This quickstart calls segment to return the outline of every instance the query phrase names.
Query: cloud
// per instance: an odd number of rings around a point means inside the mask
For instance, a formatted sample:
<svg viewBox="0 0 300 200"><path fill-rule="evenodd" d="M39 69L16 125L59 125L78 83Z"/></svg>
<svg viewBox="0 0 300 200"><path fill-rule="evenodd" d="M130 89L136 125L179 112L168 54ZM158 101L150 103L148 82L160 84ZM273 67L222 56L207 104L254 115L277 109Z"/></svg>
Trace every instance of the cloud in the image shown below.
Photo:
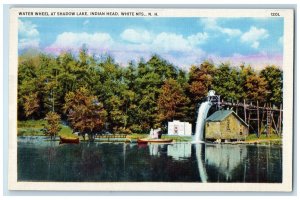
<svg viewBox="0 0 300 200"><path fill-rule="evenodd" d="M231 37L235 37L241 35L242 32L238 29L223 28L221 28L220 31L225 34L226 34Z"/></svg>
<svg viewBox="0 0 300 200"><path fill-rule="evenodd" d="M84 45L88 48L89 52L95 54L101 55L99 54L107 53L113 56L118 63L125 65L131 60L142 58L148 59L153 54L158 54L176 65L187 67L194 63L205 55L204 51L196 46L205 42L208 37L207 33L198 33L184 37L183 35L179 34L163 32L156 34L144 30L126 29L119 36L124 40L114 40L109 33L91 33L81 32L83 33L66 32L59 34L51 45L45 48L45 52L57 54L63 51L71 51L75 53Z"/></svg>
<svg viewBox="0 0 300 200"><path fill-rule="evenodd" d="M29 21L23 21L19 19L18 22L18 32L20 37L23 37L34 38L39 36L39 33L37 29L36 30L37 26L35 24L31 24L33 23Z"/></svg>
<svg viewBox="0 0 300 200"><path fill-rule="evenodd" d="M89 24L90 21L89 20L85 20L83 23L84 26L88 24Z"/></svg>
<svg viewBox="0 0 300 200"><path fill-rule="evenodd" d="M30 39L26 38L22 38L24 39L19 39L18 46L19 50L30 49L32 49L39 48L39 44L40 40L38 38L34 39L28 38Z"/></svg>
<svg viewBox="0 0 300 200"><path fill-rule="evenodd" d="M197 45L205 43L208 37L208 34L204 32L204 33L199 32L199 33L185 37L183 35L174 33L164 32L159 33L155 34L145 30L125 29L120 35L123 40L131 43L138 44L144 44L143 48L150 49L157 51L164 52L175 51L180 52L185 51L189 51L191 50ZM147 47L145 47L146 44Z"/></svg>
<svg viewBox="0 0 300 200"><path fill-rule="evenodd" d="M69 32L65 32L63 33L58 35L54 43L45 49L47 52L58 53L62 51L70 50L77 51L84 45L90 50L108 50L112 45L114 41L108 33L103 33L99 32L95 33L88 33L84 32L80 33Z"/></svg>
<svg viewBox="0 0 300 200"><path fill-rule="evenodd" d="M217 18L202 18L201 17L200 22L204 27L205 30L211 31L217 34L221 33L226 35L230 37L236 37L242 34L242 32L238 29L234 29L220 26L217 22Z"/></svg>
<svg viewBox="0 0 300 200"><path fill-rule="evenodd" d="M203 33L199 33L192 35L188 36L188 38L187 38L190 43L193 44L197 45L200 44L205 43L208 38L208 34L205 32Z"/></svg>
<svg viewBox="0 0 300 200"><path fill-rule="evenodd" d="M250 44L252 48L258 49L257 48L259 47L260 43L259 41L263 39L265 39L269 37L268 31L267 30L262 28L260 29L253 26L251 27L250 27L249 31L245 32L241 37L241 42Z"/></svg>
<svg viewBox="0 0 300 200"><path fill-rule="evenodd" d="M254 41L251 46L253 48L257 49L259 46L259 42L258 41Z"/></svg>
<svg viewBox="0 0 300 200"><path fill-rule="evenodd" d="M196 64L198 60L204 56L205 52L196 46L205 42L208 37L207 33L199 33L192 35L186 36L186 37L180 34L165 32L155 34L144 30L127 29L121 33L122 39L126 41L130 41L130 43L116 43L111 50L116 60L124 64L128 63L132 59L137 61L142 57L146 59L150 58L151 54L158 54L172 63L183 68L188 68L192 64ZM132 35L128 34L131 33Z"/></svg>
<svg viewBox="0 0 300 200"><path fill-rule="evenodd" d="M162 32L156 36L153 42L153 47L159 51L167 52L172 51L182 52L183 51L188 51L192 50L192 46L186 38L185 38L181 35L172 33L168 33Z"/></svg>
<svg viewBox="0 0 300 200"><path fill-rule="evenodd" d="M128 41L134 43L148 43L152 41L153 37L152 38L151 33L145 30L138 30L130 29L126 29L120 35L123 40Z"/></svg>
<svg viewBox="0 0 300 200"><path fill-rule="evenodd" d="M249 55L244 55L237 53L235 53L230 56L226 57L225 57L212 54L208 56L208 58L213 60L216 65L223 63L229 62L232 66L236 66L245 65L245 66L250 65L253 69L260 70L269 65L275 65L279 67L282 67L283 62L283 58L282 54L271 54L269 53L261 54L262 53Z"/></svg>
<svg viewBox="0 0 300 200"><path fill-rule="evenodd" d="M39 32L37 29L37 25L36 25L29 21L23 21L19 19L18 22L18 46L19 50L22 50L30 48L39 48L39 43L40 41L39 36Z"/></svg>

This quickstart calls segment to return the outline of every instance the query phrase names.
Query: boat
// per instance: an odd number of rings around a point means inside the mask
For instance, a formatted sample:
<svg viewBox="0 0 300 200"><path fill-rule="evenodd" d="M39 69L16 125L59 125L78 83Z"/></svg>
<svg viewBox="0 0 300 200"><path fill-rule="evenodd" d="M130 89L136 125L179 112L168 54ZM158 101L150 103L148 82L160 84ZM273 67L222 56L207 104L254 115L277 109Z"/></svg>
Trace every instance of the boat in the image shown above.
<svg viewBox="0 0 300 200"><path fill-rule="evenodd" d="M65 138L60 136L60 143L71 143L78 144L79 142L79 138Z"/></svg>
<svg viewBox="0 0 300 200"><path fill-rule="evenodd" d="M151 139L147 138L143 138L145 139L138 139L137 142L139 144L155 143L170 143L174 140L172 139L155 139L149 138Z"/></svg>

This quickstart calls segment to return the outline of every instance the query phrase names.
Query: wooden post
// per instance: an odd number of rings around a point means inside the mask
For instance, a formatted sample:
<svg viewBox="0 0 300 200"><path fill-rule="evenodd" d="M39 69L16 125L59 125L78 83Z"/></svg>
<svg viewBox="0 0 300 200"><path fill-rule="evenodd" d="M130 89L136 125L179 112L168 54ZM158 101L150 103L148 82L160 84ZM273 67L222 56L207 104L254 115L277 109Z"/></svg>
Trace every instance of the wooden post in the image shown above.
<svg viewBox="0 0 300 200"><path fill-rule="evenodd" d="M244 101L244 120L247 124L247 118L246 111L246 107L245 98Z"/></svg>
<svg viewBox="0 0 300 200"><path fill-rule="evenodd" d="M260 125L259 112L259 105L257 100L257 125L258 137L260 137Z"/></svg>
<svg viewBox="0 0 300 200"><path fill-rule="evenodd" d="M278 134L279 136L278 125L276 125L274 118L272 113L271 112L271 116L274 126L277 136Z"/></svg>
<svg viewBox="0 0 300 200"><path fill-rule="evenodd" d="M261 127L265 126L263 127L265 128L261 131L264 132L266 129L266 127L264 123L265 117L266 104L265 102L262 110L261 124Z"/></svg>
<svg viewBox="0 0 300 200"><path fill-rule="evenodd" d="M282 103L280 106L280 110L279 113L280 111L279 116L279 124L278 122L279 129L279 133L281 136L282 132Z"/></svg>
<svg viewBox="0 0 300 200"><path fill-rule="evenodd" d="M271 104L267 104L267 135L268 137L271 133L272 122L271 119L271 111L272 113L271 108Z"/></svg>

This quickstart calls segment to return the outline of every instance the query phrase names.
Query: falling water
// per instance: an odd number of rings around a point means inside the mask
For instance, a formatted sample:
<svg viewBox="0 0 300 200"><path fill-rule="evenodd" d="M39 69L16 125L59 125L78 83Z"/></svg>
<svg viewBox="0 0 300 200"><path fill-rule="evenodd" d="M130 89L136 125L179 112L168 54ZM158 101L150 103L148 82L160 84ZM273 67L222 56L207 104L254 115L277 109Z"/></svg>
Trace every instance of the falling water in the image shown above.
<svg viewBox="0 0 300 200"><path fill-rule="evenodd" d="M199 142L203 141L204 138L203 137L205 121L207 117L208 112L212 104L210 101L206 101L201 104L199 108L198 113L196 124L196 130L194 140L195 142Z"/></svg>

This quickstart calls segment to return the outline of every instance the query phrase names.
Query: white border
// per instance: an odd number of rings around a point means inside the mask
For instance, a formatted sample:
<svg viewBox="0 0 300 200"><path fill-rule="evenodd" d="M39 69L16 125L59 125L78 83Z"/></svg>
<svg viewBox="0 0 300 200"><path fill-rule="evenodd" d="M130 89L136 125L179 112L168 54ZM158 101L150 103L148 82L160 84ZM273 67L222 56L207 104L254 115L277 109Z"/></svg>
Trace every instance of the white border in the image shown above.
<svg viewBox="0 0 300 200"><path fill-rule="evenodd" d="M18 21L17 11L56 11L60 10L69 11L89 11L88 8L12 8L10 15L9 67L9 160L9 182L8 186L10 190L47 190L90 191L279 191L285 191L287 192L292 190L292 174L293 114L293 49L294 25L293 10L289 9L236 9L232 10L228 9L139 9L135 8L133 9L127 8L123 9L103 8L96 9L100 11L107 11L118 12L126 10L135 11L145 11L143 12L153 11L158 12L160 17L270 17L270 12L279 12L284 19L284 45L283 64L284 78L283 94L284 98L283 109L283 125L285 132L283 138L283 184L271 183L195 183L143 182L133 183L134 182L126 183L119 182L111 183L78 183L68 182L64 183L52 182L17 182L17 120L16 116L17 110L17 85L18 37L17 33ZM93 7L93 11L97 10Z"/></svg>

